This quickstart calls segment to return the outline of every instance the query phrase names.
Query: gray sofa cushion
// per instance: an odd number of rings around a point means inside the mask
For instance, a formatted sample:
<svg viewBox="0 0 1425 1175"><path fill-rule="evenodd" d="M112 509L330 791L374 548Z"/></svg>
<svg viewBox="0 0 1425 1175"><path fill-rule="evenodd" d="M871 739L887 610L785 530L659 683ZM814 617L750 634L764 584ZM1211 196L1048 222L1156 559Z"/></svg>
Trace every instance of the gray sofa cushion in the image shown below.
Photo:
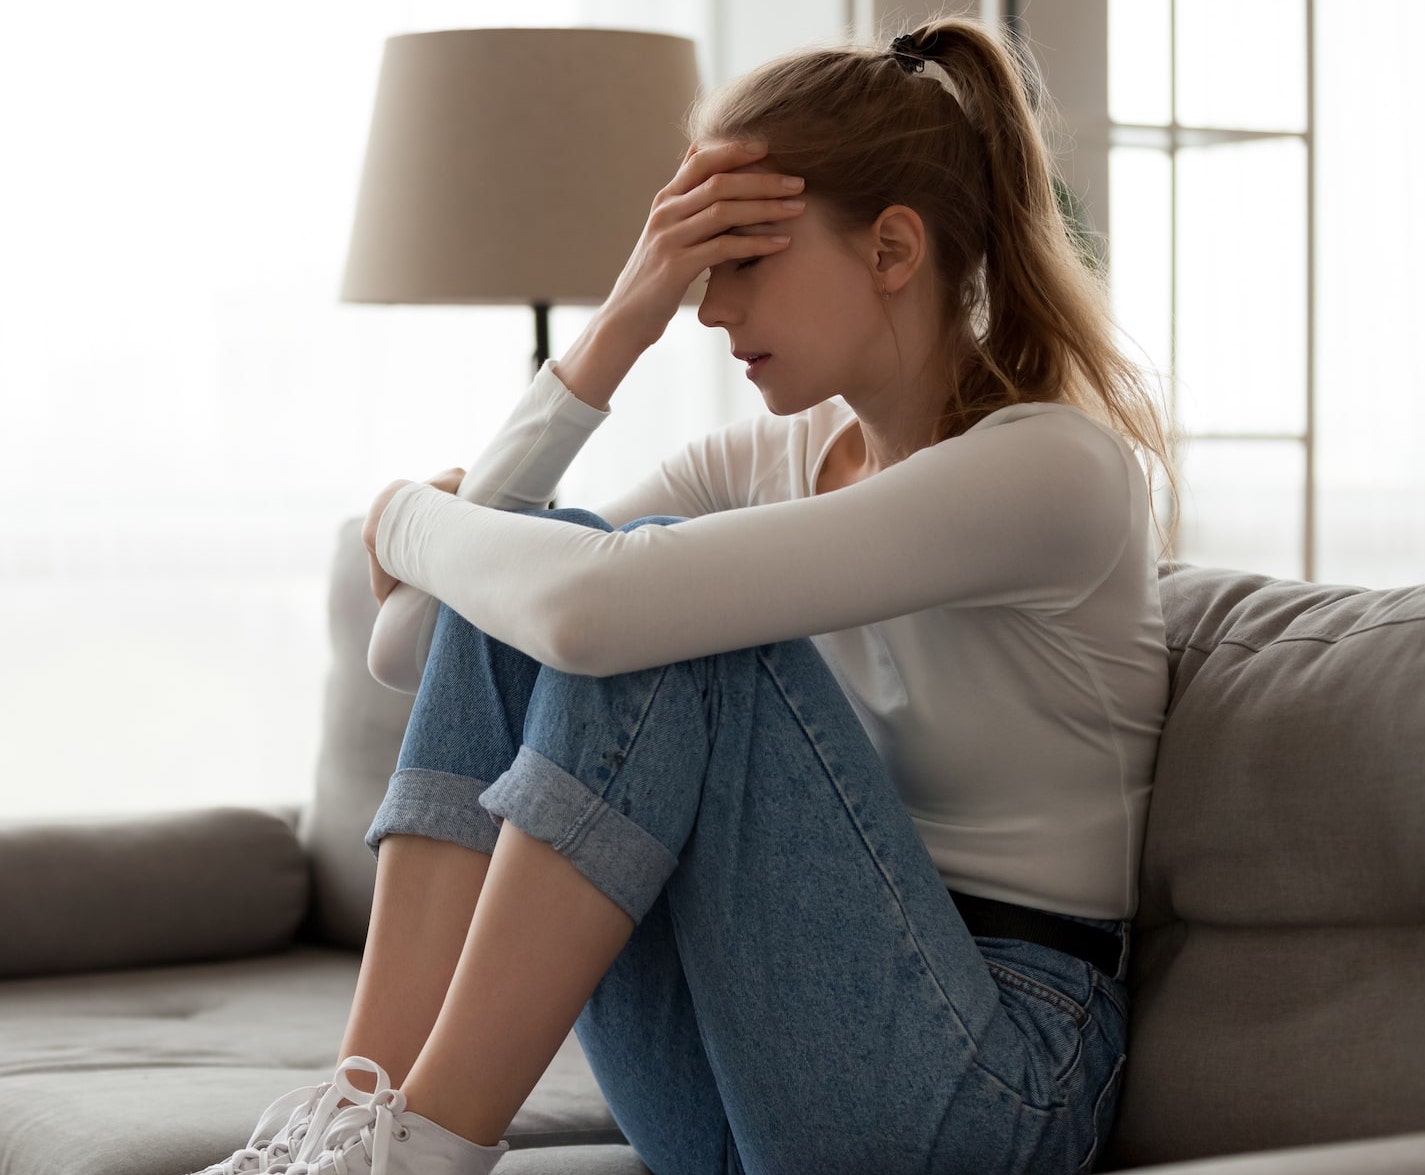
<svg viewBox="0 0 1425 1175"><path fill-rule="evenodd" d="M7 982L0 989L0 1124L0 1172L32 1175L173 1175L198 1169L244 1144L262 1108L282 1092L329 1077L355 984L358 956L348 952L307 948L247 961ZM609 1175L641 1171L615 1143L620 1137L573 1038L563 1047L507 1133L513 1147L584 1147ZM524 1160L509 1163L512 1172L563 1171Z"/></svg>
<svg viewBox="0 0 1425 1175"><path fill-rule="evenodd" d="M1112 1157L1116 1163L1143 1163L1425 1129L1425 776L1425 587L1378 592L1190 568L1169 568L1161 583L1175 677L1147 828L1131 982L1134 992L1130 1054Z"/></svg>
<svg viewBox="0 0 1425 1175"><path fill-rule="evenodd" d="M1425 1169L1425 1134L1418 1133L1350 1143L1286 1149L1247 1155L1154 1166L1140 1175L1420 1175Z"/></svg>
<svg viewBox="0 0 1425 1175"><path fill-rule="evenodd" d="M497 1175L650 1175L649 1170L627 1145L551 1147L534 1150L513 1150L499 1163Z"/></svg>
<svg viewBox="0 0 1425 1175"><path fill-rule="evenodd" d="M360 519L346 522L338 534L329 589L329 626L332 658L324 695L323 726L313 800L304 811L299 831L311 857L313 889L312 930L321 941L357 949L363 944L369 920L375 876L375 858L361 845L370 820L385 793L414 699L380 685L367 671L367 649L378 606L370 591L367 555L360 536Z"/></svg>
<svg viewBox="0 0 1425 1175"><path fill-rule="evenodd" d="M309 901L308 868L291 825L275 814L238 808L0 829L0 977L249 956L279 949L291 942Z"/></svg>

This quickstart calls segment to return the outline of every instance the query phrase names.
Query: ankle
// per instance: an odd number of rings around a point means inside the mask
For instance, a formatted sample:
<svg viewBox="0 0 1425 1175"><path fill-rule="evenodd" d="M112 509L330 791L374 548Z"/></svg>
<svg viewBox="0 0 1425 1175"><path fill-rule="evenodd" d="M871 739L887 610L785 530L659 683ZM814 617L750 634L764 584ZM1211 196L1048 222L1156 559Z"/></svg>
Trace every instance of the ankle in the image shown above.
<svg viewBox="0 0 1425 1175"><path fill-rule="evenodd" d="M409 1082L401 1088L407 1110L422 1117L470 1143L483 1147L496 1147L501 1141L507 1123L495 1123L477 1112L478 1108L467 1101L442 1100L436 1091L422 1089L418 1083Z"/></svg>
<svg viewBox="0 0 1425 1175"><path fill-rule="evenodd" d="M408 1065L404 1068L388 1068L381 1062L379 1078L376 1072L356 1068L344 1070L347 1085L358 1093L369 1096L381 1088L399 1087L407 1075ZM344 1051L338 1063L338 1069L344 1064L346 1058L355 1056L372 1057L374 1053L368 1052L360 1053L349 1051ZM343 1098L342 1106L355 1104L350 1098Z"/></svg>

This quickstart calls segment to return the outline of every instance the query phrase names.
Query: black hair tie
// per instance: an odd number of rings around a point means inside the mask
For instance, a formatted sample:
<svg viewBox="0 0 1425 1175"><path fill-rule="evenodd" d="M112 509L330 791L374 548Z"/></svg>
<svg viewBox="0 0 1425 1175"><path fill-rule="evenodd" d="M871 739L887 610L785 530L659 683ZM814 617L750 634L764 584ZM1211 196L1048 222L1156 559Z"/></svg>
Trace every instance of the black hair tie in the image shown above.
<svg viewBox="0 0 1425 1175"><path fill-rule="evenodd" d="M939 47L940 38L938 32L932 34L917 43L916 34L907 34L896 37L891 44L890 53L906 74L922 73L926 64Z"/></svg>
<svg viewBox="0 0 1425 1175"><path fill-rule="evenodd" d="M907 34L896 37L892 42L890 51L899 66L908 74L923 72L926 63L915 43L915 38L911 35Z"/></svg>

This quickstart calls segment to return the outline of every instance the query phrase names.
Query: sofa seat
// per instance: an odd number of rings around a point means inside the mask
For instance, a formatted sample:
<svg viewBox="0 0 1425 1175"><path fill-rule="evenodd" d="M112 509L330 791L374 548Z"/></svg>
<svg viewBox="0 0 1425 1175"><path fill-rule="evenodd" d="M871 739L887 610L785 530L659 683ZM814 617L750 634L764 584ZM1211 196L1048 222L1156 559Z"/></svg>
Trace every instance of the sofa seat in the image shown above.
<svg viewBox="0 0 1425 1175"><path fill-rule="evenodd" d="M300 947L269 956L212 963L12 980L0 986L0 1154L0 1175L35 1172L51 1175L148 1175L193 1171L232 1152L235 1139L244 1140L263 1106L287 1090L328 1078L355 984L359 957L347 950ZM571 1036L508 1132L512 1148L540 1148L508 1159L500 1171L546 1175L566 1169L605 1175L645 1175L623 1141Z"/></svg>

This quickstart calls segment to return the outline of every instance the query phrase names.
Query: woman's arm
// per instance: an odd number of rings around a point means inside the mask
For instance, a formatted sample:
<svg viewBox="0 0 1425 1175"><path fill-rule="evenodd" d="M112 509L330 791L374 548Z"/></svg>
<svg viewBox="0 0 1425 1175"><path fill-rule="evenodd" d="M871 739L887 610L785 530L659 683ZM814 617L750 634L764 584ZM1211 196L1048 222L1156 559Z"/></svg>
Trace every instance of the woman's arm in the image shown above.
<svg viewBox="0 0 1425 1175"><path fill-rule="evenodd" d="M569 395L550 364L546 364L489 446L465 474L455 495L462 500L500 510L532 509L547 505L569 463L607 415ZM437 603L431 596L408 584L400 583L386 597L377 616L368 653L368 666L377 681L405 692L415 692L424 669Z"/></svg>
<svg viewBox="0 0 1425 1175"><path fill-rule="evenodd" d="M380 520L376 543L381 562L391 573L436 595L482 629L543 662L568 672L601 676L742 647L858 626L944 604L1062 609L1080 601L1110 573L1127 543L1144 480L1123 443L1073 410L1032 410L927 449L857 485L818 497L708 515L673 526L607 534L546 519L515 516L473 506L428 487L408 485L395 495Z"/></svg>
<svg viewBox="0 0 1425 1175"><path fill-rule="evenodd" d="M596 512L616 526L651 514L688 518L746 505L747 477L739 468L756 449L756 435L771 419L741 421L690 444L613 500L595 507ZM533 390L480 462L485 474L468 473L456 497L501 509L540 508L546 503L560 474L584 437L571 428L540 428L530 423L541 415L527 408L531 399L538 400ZM374 558L376 522L400 483L394 483L377 499L363 536L373 553L373 589L381 605L368 654L368 665L376 679L403 692L416 692L428 655L438 602L430 595L389 575ZM551 372L552 388L545 389L554 403L572 398ZM590 431L605 414L591 412L584 420ZM509 438L522 433L532 446L526 451ZM450 491L455 488L436 479L429 482Z"/></svg>
<svg viewBox="0 0 1425 1175"><path fill-rule="evenodd" d="M457 494L464 501L504 510L535 509L549 501L561 475L595 425L613 394L639 355L661 337L692 281L705 270L729 260L768 255L786 247L789 239L767 227L800 214L800 205L786 197L802 183L773 173L731 173L766 155L766 144L727 143L707 147L692 144L673 179L655 197L646 226L607 300L559 362L560 388L539 386L556 384L550 364L536 377L535 386L487 452L472 465ZM369 647L368 666L378 681L409 693L418 687L434 622L435 602L403 582L384 599Z"/></svg>

